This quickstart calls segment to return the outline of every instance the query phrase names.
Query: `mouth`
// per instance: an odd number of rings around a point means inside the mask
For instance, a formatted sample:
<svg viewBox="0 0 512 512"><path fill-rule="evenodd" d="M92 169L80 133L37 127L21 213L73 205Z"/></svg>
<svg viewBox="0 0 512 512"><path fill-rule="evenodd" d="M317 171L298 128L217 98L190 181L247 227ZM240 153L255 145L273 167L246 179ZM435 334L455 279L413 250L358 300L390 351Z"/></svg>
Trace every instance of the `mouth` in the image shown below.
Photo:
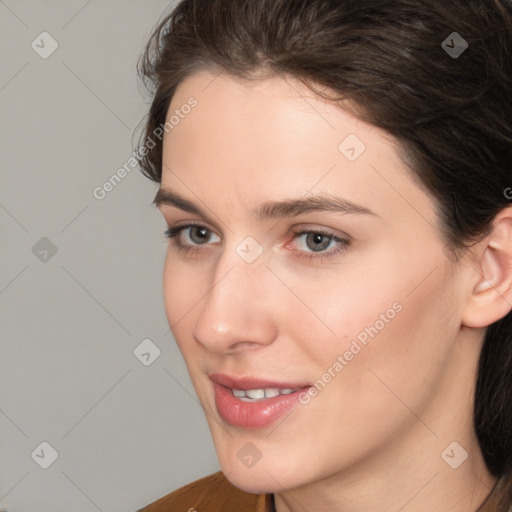
<svg viewBox="0 0 512 512"><path fill-rule="evenodd" d="M299 394L310 387L308 384L284 382L278 382L256 378L240 378L216 373L208 375L212 381L215 397L215 403L219 416L226 422L233 426L247 428L261 428L269 425L290 411L299 404Z"/></svg>
<svg viewBox="0 0 512 512"><path fill-rule="evenodd" d="M247 390L231 389L233 396L243 401L251 402L256 401L263 401L269 398L273 398L280 395L288 395L294 393L299 390L304 388L301 387L293 389L294 388L277 388L272 387L268 388L250 389Z"/></svg>

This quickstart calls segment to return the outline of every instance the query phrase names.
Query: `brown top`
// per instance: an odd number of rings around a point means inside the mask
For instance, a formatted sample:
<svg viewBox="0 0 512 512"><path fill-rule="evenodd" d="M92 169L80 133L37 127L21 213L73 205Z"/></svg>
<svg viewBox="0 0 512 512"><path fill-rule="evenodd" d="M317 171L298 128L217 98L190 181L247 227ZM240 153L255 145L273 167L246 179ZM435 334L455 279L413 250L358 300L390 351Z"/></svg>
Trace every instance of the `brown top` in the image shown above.
<svg viewBox="0 0 512 512"><path fill-rule="evenodd" d="M170 493L135 512L265 512L275 512L272 494L265 494L257 495L245 492L233 486L227 479L222 472L217 472L186 485Z"/></svg>
<svg viewBox="0 0 512 512"><path fill-rule="evenodd" d="M257 495L248 493L233 486L227 479L221 471L217 473L201 478L170 493L135 512L276 512L272 494ZM512 512L512 472L500 478L490 494L477 510L477 512Z"/></svg>

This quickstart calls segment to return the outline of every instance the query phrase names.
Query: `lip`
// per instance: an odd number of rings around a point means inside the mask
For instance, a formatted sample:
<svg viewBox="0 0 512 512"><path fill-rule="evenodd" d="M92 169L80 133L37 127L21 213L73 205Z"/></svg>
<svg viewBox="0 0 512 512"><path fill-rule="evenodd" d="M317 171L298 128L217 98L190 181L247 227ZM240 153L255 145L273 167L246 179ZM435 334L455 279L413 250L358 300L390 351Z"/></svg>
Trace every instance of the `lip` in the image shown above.
<svg viewBox="0 0 512 512"><path fill-rule="evenodd" d="M310 385L285 382L277 382L264 379L248 377L233 377L221 374L209 374L214 389L216 409L220 417L232 426L250 429L261 428L268 426L290 411L300 403L298 399L300 393L311 386ZM260 401L248 402L240 400L233 395L232 389L242 390L264 388L277 388L282 389L289 388L294 389L299 388L295 392L285 395L280 395Z"/></svg>

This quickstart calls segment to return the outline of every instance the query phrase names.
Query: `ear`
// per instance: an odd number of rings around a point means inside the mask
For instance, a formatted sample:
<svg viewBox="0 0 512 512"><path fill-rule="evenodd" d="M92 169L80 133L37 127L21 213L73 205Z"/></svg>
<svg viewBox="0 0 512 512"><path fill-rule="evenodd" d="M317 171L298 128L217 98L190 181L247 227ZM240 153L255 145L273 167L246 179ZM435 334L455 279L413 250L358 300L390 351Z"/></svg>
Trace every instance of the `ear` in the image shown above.
<svg viewBox="0 0 512 512"><path fill-rule="evenodd" d="M473 288L462 317L462 325L479 328L486 327L501 319L512 310L512 207L506 207L495 217L491 233L478 243L477 258L473 263L475 277L471 284Z"/></svg>
<svg viewBox="0 0 512 512"><path fill-rule="evenodd" d="M507 207L498 214L494 219L492 232L483 240L478 243L478 257L473 261L474 273L474 278L471 284L473 288L462 317L462 324L468 327L479 328L486 327L501 319L512 310L512 207Z"/></svg>

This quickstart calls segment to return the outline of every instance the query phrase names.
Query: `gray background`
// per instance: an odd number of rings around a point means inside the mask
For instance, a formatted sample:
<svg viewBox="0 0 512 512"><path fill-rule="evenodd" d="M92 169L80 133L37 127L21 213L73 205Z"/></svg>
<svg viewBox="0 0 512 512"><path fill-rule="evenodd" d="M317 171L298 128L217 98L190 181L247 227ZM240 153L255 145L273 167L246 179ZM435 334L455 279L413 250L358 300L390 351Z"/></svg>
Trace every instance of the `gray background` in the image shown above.
<svg viewBox="0 0 512 512"><path fill-rule="evenodd" d="M162 298L162 268L166 245L163 218L150 203L158 187L133 169L102 201L93 196L94 189L103 185L130 157L139 132L135 129L147 111L150 99L136 75L136 60L157 21L174 3L162 0L54 0L50 1L0 0L0 39L2 45L0 75L1 146L0 224L2 232L0 283L1 364L0 379L0 503L11 512L53 511L102 512L133 511L192 480L219 470L205 418L193 392L182 358L168 329ZM146 367L133 353L143 339L150 339L161 352L158 358L153 347ZM51 50L51 41L39 35L46 31L58 42L58 49L44 59L31 46L34 40L42 52ZM51 449L40 443L47 442L59 455L46 470L40 466L51 461Z"/></svg>

